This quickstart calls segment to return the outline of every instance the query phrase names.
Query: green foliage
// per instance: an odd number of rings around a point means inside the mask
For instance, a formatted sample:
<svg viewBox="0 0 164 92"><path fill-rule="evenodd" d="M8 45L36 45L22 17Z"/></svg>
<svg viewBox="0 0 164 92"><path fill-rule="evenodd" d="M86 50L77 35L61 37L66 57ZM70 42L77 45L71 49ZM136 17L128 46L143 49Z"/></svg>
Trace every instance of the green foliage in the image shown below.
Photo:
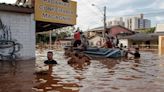
<svg viewBox="0 0 164 92"><path fill-rule="evenodd" d="M141 33L154 33L156 28L157 27L152 27L154 28L144 29L140 30Z"/></svg>
<svg viewBox="0 0 164 92"><path fill-rule="evenodd" d="M53 32L52 30L52 42L55 42L57 38L58 39L64 39L66 37L72 36L71 35L73 32L75 28L71 26L72 27L66 27L54 30ZM48 43L49 41L49 34L37 34L36 37L36 43L41 43L39 42Z"/></svg>
<svg viewBox="0 0 164 92"><path fill-rule="evenodd" d="M49 36L46 34L37 34L36 37L36 43L41 43L39 42L48 43L49 41ZM52 38L54 39L53 35ZM56 37L55 36L55 38L56 38Z"/></svg>
<svg viewBox="0 0 164 92"><path fill-rule="evenodd" d="M64 38L69 36L67 36L67 32L60 32L62 33L58 34L58 39L64 39Z"/></svg>
<svg viewBox="0 0 164 92"><path fill-rule="evenodd" d="M70 27L66 27L58 29L54 31L54 35L55 33L57 37L59 39L64 39L66 37L70 37L73 32L75 29L73 26L68 26Z"/></svg>

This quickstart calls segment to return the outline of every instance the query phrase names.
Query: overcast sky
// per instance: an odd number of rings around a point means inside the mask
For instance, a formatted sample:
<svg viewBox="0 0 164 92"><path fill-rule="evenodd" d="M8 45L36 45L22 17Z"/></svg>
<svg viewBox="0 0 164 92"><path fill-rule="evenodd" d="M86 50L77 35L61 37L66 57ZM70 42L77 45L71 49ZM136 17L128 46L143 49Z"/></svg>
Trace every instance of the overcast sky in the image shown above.
<svg viewBox="0 0 164 92"><path fill-rule="evenodd" d="M76 0L78 3L78 7L77 14L78 12L77 24L81 29L85 30L89 28L92 28L97 27L101 25L103 25L102 18L103 20L103 14L102 16L103 11L103 7L106 6L107 6L107 19L110 19L114 17L124 16L140 14L141 13L145 14L145 18L150 19L152 22L152 26L154 26L158 23L164 23L164 0ZM0 2L13 3L17 0L0 0ZM92 4L95 4L95 6L92 6Z"/></svg>

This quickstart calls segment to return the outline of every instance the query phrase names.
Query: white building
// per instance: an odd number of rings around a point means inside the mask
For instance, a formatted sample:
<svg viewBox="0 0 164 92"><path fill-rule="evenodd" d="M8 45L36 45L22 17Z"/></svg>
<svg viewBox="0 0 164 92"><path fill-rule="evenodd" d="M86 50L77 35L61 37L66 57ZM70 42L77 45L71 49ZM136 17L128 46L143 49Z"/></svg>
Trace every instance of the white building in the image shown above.
<svg viewBox="0 0 164 92"><path fill-rule="evenodd" d="M156 29L154 35L160 36L159 37L158 41L160 41L158 43L159 55L164 55L164 24L157 24Z"/></svg>
<svg viewBox="0 0 164 92"><path fill-rule="evenodd" d="M122 17L118 17L120 18L114 18L107 21L107 26L114 26L119 25L124 27L124 22Z"/></svg>
<svg viewBox="0 0 164 92"><path fill-rule="evenodd" d="M155 33L164 33L164 24L157 24L156 28Z"/></svg>
<svg viewBox="0 0 164 92"><path fill-rule="evenodd" d="M102 46L103 42L103 37L102 37L98 35L95 36L89 39L89 45L92 47L98 47Z"/></svg>
<svg viewBox="0 0 164 92"><path fill-rule="evenodd" d="M151 26L151 21L147 19L145 19L143 18L143 14L139 15L141 16L135 16L125 17L124 19L125 27L130 29L134 31L138 29L143 29L152 27Z"/></svg>
<svg viewBox="0 0 164 92"><path fill-rule="evenodd" d="M144 19L143 14L141 14L141 15L125 17L114 18L107 21L107 26L112 26L119 25L127 28L134 31L140 29L150 28L151 26L151 21L147 19Z"/></svg>

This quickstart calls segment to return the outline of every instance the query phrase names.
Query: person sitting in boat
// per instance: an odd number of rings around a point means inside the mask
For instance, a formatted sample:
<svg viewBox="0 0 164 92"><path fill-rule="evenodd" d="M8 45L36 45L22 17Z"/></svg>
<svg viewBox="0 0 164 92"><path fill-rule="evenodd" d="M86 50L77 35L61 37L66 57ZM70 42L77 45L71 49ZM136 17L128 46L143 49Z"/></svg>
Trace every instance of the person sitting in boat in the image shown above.
<svg viewBox="0 0 164 92"><path fill-rule="evenodd" d="M129 50L127 52L125 56L128 57L128 53L134 56L135 59L140 58L139 48L135 48L135 52L134 53Z"/></svg>
<svg viewBox="0 0 164 92"><path fill-rule="evenodd" d="M113 43L114 43L114 47L118 47L119 41L118 36L117 38L117 34L114 38Z"/></svg>
<svg viewBox="0 0 164 92"><path fill-rule="evenodd" d="M54 52L50 51L48 52L47 53L47 59L49 59L43 62L46 64L57 64L57 63L53 58L53 53Z"/></svg>
<svg viewBox="0 0 164 92"><path fill-rule="evenodd" d="M117 37L118 36L112 36L110 39L113 47L116 48L118 47L119 41Z"/></svg>
<svg viewBox="0 0 164 92"><path fill-rule="evenodd" d="M110 37L110 40L113 36L109 31L105 31L105 39L109 39Z"/></svg>
<svg viewBox="0 0 164 92"><path fill-rule="evenodd" d="M89 43L86 37L84 36L86 35L82 35L81 40L81 45L79 47L80 50L87 50Z"/></svg>
<svg viewBox="0 0 164 92"><path fill-rule="evenodd" d="M112 44L111 40L108 36L106 40L106 41L102 47L111 48L113 47Z"/></svg>

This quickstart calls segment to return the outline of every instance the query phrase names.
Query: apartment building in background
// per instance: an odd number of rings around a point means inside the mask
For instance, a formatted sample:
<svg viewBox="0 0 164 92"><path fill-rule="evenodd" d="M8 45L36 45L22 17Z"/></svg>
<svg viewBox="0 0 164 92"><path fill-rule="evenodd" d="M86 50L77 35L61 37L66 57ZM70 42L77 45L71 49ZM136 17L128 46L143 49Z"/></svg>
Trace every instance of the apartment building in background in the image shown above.
<svg viewBox="0 0 164 92"><path fill-rule="evenodd" d="M141 15L133 16L124 17L116 18L112 19L107 22L108 27L109 26L112 26L119 25L134 31L141 29L146 29L151 27L151 21L148 19L144 19L144 15L143 14L139 14Z"/></svg>
<svg viewBox="0 0 164 92"><path fill-rule="evenodd" d="M140 16L136 16L124 17L124 23L126 24L123 26L134 31L140 29L146 29L151 27L151 21L147 19L144 19L144 15L142 14L138 15Z"/></svg>
<svg viewBox="0 0 164 92"><path fill-rule="evenodd" d="M115 18L108 20L107 25L107 26L112 27L110 26L115 26L119 25L124 27L124 22L122 17L117 17L119 18Z"/></svg>

